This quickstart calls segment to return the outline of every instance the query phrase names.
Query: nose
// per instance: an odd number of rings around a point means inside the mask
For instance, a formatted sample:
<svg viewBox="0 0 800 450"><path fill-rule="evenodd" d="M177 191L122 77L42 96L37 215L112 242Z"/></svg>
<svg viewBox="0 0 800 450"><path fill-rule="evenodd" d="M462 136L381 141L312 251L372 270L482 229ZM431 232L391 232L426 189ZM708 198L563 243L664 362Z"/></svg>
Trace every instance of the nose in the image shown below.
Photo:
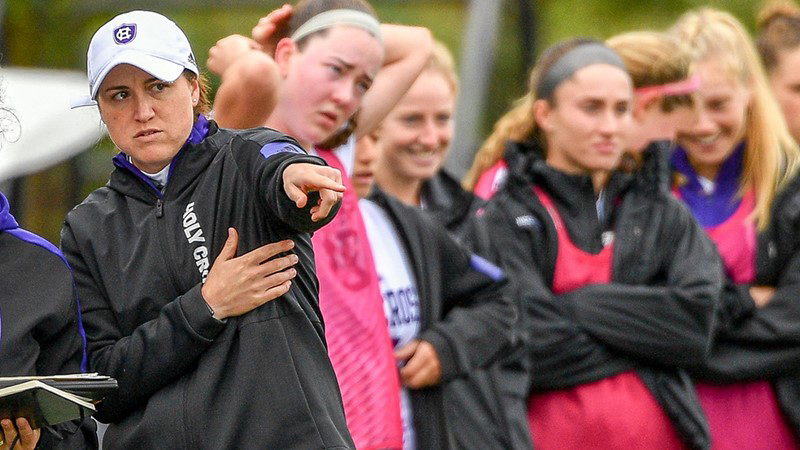
<svg viewBox="0 0 800 450"><path fill-rule="evenodd" d="M716 125L707 110L704 107L700 106L696 107L692 118L694 119L690 128L692 133L700 135L709 135L716 132Z"/></svg>
<svg viewBox="0 0 800 450"><path fill-rule="evenodd" d="M423 125L418 136L418 139L421 144L428 149L436 149L440 144L440 135L439 130L435 123L431 120L425 120Z"/></svg>
<svg viewBox="0 0 800 450"><path fill-rule="evenodd" d="M335 87L331 96L332 100L338 105L347 110L353 103L355 98L354 91L355 89L354 82L343 78Z"/></svg>
<svg viewBox="0 0 800 450"><path fill-rule="evenodd" d="M620 131L623 123L628 115L619 115L616 111L609 109L602 115L599 127L600 132L605 135L611 135Z"/></svg>
<svg viewBox="0 0 800 450"><path fill-rule="evenodd" d="M147 96L134 96L134 119L141 122L145 122L152 118L155 114L150 100Z"/></svg>
<svg viewBox="0 0 800 450"><path fill-rule="evenodd" d="M377 160L379 153L379 145L376 139L371 135L365 135L356 142L356 156L360 166L371 167L373 163Z"/></svg>

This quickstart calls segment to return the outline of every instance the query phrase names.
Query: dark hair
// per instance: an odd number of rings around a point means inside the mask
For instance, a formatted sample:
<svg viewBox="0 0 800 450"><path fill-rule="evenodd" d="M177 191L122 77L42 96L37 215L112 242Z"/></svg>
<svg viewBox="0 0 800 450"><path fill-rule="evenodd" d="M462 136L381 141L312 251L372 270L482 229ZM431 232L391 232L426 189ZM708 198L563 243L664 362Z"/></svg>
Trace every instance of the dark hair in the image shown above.
<svg viewBox="0 0 800 450"><path fill-rule="evenodd" d="M348 9L363 12L377 19L377 14L370 4L363 0L302 0L294 6L292 15L283 34L279 29L277 34L284 36L290 36L304 24L312 18L324 12L339 9ZM311 36L318 35L325 35L328 30L324 29L304 37L295 43L302 52L305 44Z"/></svg>
<svg viewBox="0 0 800 450"><path fill-rule="evenodd" d="M768 72L774 70L778 63L778 55L780 51L793 49L800 46L800 9L794 4L785 0L768 3L759 13L757 23L759 31L756 42L757 47L763 63Z"/></svg>
<svg viewBox="0 0 800 450"><path fill-rule="evenodd" d="M503 158L506 145L508 141L524 142L531 140L538 140L544 142L539 134L532 112L542 75L548 72L559 59L571 50L579 46L591 43L602 43L594 38L578 37L559 42L546 49L540 56L530 74L527 94L516 101L513 108L501 117L495 125L492 133L483 144L476 154L471 167L465 176L463 183L466 190L473 190L480 176ZM552 94L547 98L543 99L552 105L556 104Z"/></svg>

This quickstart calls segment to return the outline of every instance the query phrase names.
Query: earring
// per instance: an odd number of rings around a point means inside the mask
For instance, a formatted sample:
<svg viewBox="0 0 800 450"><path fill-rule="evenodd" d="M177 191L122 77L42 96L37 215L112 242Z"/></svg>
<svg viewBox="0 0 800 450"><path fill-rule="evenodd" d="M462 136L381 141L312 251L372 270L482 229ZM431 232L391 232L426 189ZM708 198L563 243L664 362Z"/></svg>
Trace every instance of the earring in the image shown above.
<svg viewBox="0 0 800 450"><path fill-rule="evenodd" d="M199 101L198 100L197 98L193 98L192 100L193 104L195 104Z"/></svg>

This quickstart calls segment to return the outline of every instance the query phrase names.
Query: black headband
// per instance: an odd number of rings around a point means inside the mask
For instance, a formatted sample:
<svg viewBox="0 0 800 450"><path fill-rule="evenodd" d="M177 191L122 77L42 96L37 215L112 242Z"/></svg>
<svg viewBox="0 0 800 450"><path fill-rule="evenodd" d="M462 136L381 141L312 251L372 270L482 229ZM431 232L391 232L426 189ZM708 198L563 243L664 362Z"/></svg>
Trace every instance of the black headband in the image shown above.
<svg viewBox="0 0 800 450"><path fill-rule="evenodd" d="M542 77L537 87L536 98L541 99L549 99L559 84L570 77L579 70L590 65L597 64L607 64L618 67L627 73L627 69L624 63L618 54L608 47L601 43L595 43L593 42L580 45L570 50L560 57Z"/></svg>

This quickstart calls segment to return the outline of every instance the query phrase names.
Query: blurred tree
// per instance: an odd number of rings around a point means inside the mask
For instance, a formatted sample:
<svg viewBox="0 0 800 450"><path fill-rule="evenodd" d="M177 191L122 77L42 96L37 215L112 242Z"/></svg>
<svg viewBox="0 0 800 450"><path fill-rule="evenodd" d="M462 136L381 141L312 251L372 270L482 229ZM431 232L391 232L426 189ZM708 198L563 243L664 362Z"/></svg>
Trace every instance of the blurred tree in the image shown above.
<svg viewBox="0 0 800 450"><path fill-rule="evenodd" d="M270 0L0 0L0 48L2 65L25 66L85 70L86 48L93 32L114 14L133 9L148 9L160 11L172 18L187 32L201 66L206 62L208 49L220 38L232 33L247 34L260 17L285 2ZM673 2L650 0L496 0L505 2L489 90L478 136L486 136L497 118L507 110L513 100L524 93L527 74L532 59L530 43L537 42L536 52L556 41L570 36L583 35L604 38L623 31L648 28L665 29L685 10L706 5L727 9L739 17L746 26L753 27L757 3L750 0L677 0ZM71 162L27 179L23 189L26 208L20 219L29 228L58 243L58 232L65 213L91 190L105 183L111 167L109 159L114 150L112 144L106 140ZM469 0L370 0L383 21L427 26L459 59ZM522 14L535 11L535 28L521 29ZM220 80L211 76L212 88L216 88ZM526 1L535 8L525 8Z"/></svg>

